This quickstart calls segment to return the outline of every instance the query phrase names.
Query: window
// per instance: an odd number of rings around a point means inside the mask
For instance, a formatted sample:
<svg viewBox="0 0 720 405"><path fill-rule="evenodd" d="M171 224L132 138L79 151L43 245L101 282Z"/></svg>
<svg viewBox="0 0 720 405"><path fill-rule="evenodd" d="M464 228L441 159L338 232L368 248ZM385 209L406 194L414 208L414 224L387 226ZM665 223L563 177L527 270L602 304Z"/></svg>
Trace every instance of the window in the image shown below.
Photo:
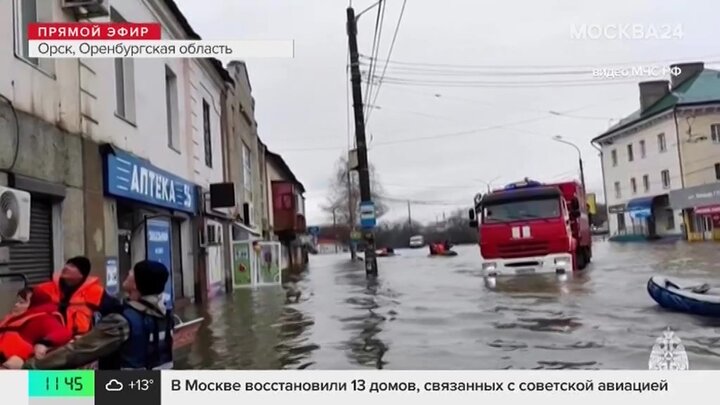
<svg viewBox="0 0 720 405"><path fill-rule="evenodd" d="M646 156L646 145L644 140L640 140L642 141L639 141L640 149L640 155L641 159L644 159Z"/></svg>
<svg viewBox="0 0 720 405"><path fill-rule="evenodd" d="M483 223L500 223L521 220L544 219L561 217L561 205L558 198L547 198L513 201L498 202L493 204L483 206Z"/></svg>
<svg viewBox="0 0 720 405"><path fill-rule="evenodd" d="M719 180L720 180L720 163L716 163L714 166L716 179Z"/></svg>
<svg viewBox="0 0 720 405"><path fill-rule="evenodd" d="M671 209L667 209L669 210L666 210L667 215L666 230L674 230L675 228L675 224L674 211Z"/></svg>
<svg viewBox="0 0 720 405"><path fill-rule="evenodd" d="M665 134L663 133L657 135L659 152L665 152L667 151L667 147L666 143Z"/></svg>
<svg viewBox="0 0 720 405"><path fill-rule="evenodd" d="M630 143L627 147L628 161L631 162L634 160L633 147L632 143L631 145Z"/></svg>
<svg viewBox="0 0 720 405"><path fill-rule="evenodd" d="M670 188L670 175L669 170L663 170L661 173L663 188L666 189Z"/></svg>
<svg viewBox="0 0 720 405"><path fill-rule="evenodd" d="M53 2L45 0L16 0L15 4L16 16L15 47L15 52L16 56L28 62L48 74L54 74L55 65L53 59L45 58L34 58L29 56L30 54L29 42L27 38L27 30L28 24L40 22L48 22L53 21Z"/></svg>
<svg viewBox="0 0 720 405"><path fill-rule="evenodd" d="M617 158L617 150L613 149L611 152L612 165L615 166L617 166L618 161Z"/></svg>
<svg viewBox="0 0 720 405"><path fill-rule="evenodd" d="M615 194L616 198L621 198L621 191L620 182L615 182L614 185Z"/></svg>
<svg viewBox="0 0 720 405"><path fill-rule="evenodd" d="M134 71L134 63L132 58L118 58L114 59L115 71L116 111L118 116L132 123L135 123L135 94ZM118 23L125 23L127 22L116 10L111 8L110 16L111 22Z"/></svg>
<svg viewBox="0 0 720 405"><path fill-rule="evenodd" d="M637 194L637 185L635 177L630 179L631 189L633 194Z"/></svg>
<svg viewBox="0 0 720 405"><path fill-rule="evenodd" d="M644 175L643 178L643 187L645 192L647 192L650 190L650 186L649 175Z"/></svg>
<svg viewBox="0 0 720 405"><path fill-rule="evenodd" d="M179 152L180 150L180 142L178 96L178 91L177 78L173 71L167 66L165 66L165 81L166 103L167 134L168 138L168 146L172 149Z"/></svg>
<svg viewBox="0 0 720 405"><path fill-rule="evenodd" d="M625 231L626 227L625 221L625 217L624 213L618 213L616 215L618 227L618 231L623 232Z"/></svg>
<svg viewBox="0 0 720 405"><path fill-rule="evenodd" d="M711 127L711 138L714 143L720 143L720 124L712 124Z"/></svg>
<svg viewBox="0 0 720 405"><path fill-rule="evenodd" d="M243 143L242 155L243 163L243 182L246 195L245 200L247 202L252 202L252 193L253 189L252 184L252 169L251 152L249 147Z"/></svg>
<svg viewBox="0 0 720 405"><path fill-rule="evenodd" d="M212 139L211 134L210 111L210 106L204 98L202 103L203 113L203 137L204 141L205 161L206 166L212 168L213 161L212 152Z"/></svg>

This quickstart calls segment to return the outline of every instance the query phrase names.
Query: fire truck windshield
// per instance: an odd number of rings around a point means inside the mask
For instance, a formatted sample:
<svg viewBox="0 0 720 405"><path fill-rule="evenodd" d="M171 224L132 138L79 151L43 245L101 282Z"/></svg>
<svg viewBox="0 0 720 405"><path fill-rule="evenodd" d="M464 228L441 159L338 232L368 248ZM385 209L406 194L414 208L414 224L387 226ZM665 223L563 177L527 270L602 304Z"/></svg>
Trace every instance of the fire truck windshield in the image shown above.
<svg viewBox="0 0 720 405"><path fill-rule="evenodd" d="M523 220L544 219L558 218L561 214L561 207L559 198L544 198L542 199L528 199L511 201L499 201L483 207L483 223L499 223Z"/></svg>

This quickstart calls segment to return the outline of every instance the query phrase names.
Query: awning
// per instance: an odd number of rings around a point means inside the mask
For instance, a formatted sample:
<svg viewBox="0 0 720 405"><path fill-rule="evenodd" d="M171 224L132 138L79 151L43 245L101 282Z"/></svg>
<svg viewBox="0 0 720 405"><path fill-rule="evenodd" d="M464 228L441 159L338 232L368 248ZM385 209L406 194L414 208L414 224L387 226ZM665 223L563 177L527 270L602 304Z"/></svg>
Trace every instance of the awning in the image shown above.
<svg viewBox="0 0 720 405"><path fill-rule="evenodd" d="M627 211L629 211L631 216L635 218L647 218L652 216L652 208L653 202L656 196L649 197L644 197L638 198L631 200L627 203Z"/></svg>

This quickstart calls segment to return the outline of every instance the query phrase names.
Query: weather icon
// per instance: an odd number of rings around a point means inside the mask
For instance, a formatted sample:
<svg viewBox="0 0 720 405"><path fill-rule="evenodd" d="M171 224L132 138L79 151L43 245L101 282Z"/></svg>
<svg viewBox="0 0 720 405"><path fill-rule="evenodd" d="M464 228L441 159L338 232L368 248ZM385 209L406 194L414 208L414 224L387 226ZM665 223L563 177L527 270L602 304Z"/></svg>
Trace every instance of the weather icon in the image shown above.
<svg viewBox="0 0 720 405"><path fill-rule="evenodd" d="M111 379L105 386L106 391L111 392L117 392L122 391L124 387L122 383L116 379Z"/></svg>

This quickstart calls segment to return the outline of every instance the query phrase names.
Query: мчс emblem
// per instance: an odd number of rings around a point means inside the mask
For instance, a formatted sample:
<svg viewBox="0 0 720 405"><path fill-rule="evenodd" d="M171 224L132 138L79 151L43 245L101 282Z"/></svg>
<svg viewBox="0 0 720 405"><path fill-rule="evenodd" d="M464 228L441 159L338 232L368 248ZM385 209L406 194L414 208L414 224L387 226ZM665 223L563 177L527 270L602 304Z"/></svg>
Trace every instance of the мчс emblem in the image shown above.
<svg viewBox="0 0 720 405"><path fill-rule="evenodd" d="M689 361L684 346L679 337L675 335L673 331L668 328L661 337L657 338L652 350L649 361L649 370L689 370Z"/></svg>

